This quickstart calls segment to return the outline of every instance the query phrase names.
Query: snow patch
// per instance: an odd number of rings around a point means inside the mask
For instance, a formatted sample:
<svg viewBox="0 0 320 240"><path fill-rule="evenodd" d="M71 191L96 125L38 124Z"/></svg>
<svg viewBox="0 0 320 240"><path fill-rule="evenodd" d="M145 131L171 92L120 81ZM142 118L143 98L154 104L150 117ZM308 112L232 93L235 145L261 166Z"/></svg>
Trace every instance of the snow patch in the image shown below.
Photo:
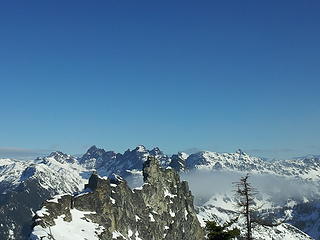
<svg viewBox="0 0 320 240"><path fill-rule="evenodd" d="M164 191L164 195L165 197L169 196L171 198L177 197L177 195L170 193L166 188Z"/></svg>
<svg viewBox="0 0 320 240"><path fill-rule="evenodd" d="M55 221L54 219L55 225L49 228L43 228L39 225L35 226L31 235L31 240L48 240L53 239L49 236L52 235L55 240L75 240L73 239L82 240L99 240L98 236L104 231L103 227L93 222L84 215L91 214L95 214L95 212L88 212L80 211L76 209L71 209L70 211L72 218L71 222L64 221L64 215L59 216Z"/></svg>
<svg viewBox="0 0 320 240"><path fill-rule="evenodd" d="M150 213L149 212L149 217L151 222L155 222L155 220L152 214Z"/></svg>

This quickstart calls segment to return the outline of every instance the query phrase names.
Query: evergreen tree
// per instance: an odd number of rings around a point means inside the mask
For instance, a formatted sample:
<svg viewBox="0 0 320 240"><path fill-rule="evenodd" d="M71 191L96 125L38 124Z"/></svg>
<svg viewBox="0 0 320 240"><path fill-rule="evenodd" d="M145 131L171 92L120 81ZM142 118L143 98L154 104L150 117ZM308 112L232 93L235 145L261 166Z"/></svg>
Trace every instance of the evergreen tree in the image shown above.
<svg viewBox="0 0 320 240"><path fill-rule="evenodd" d="M237 219L227 223L222 226L217 225L215 221L208 221L207 220L205 229L207 233L207 239L212 240L229 240L234 238L240 235L240 233L239 229L235 228L231 230L226 229L231 226Z"/></svg>
<svg viewBox="0 0 320 240"><path fill-rule="evenodd" d="M239 182L235 182L234 184L236 188L235 192L236 202L239 214L244 216L245 217L246 227L246 239L248 240L252 240L252 219L254 211L256 211L254 198L257 193L256 189L252 187L252 186L248 181L249 176L248 173L245 177L241 177Z"/></svg>
<svg viewBox="0 0 320 240"><path fill-rule="evenodd" d="M234 183L236 189L235 190L236 206L238 209L239 216L244 216L246 225L246 240L253 240L252 234L253 224L258 225L272 227L277 226L285 222L287 219L281 220L283 221L276 223L272 223L273 219L268 221L264 219L259 215L258 211L263 206L257 206L255 202L255 196L259 193L251 184L248 180L249 178L249 173L245 176L240 178L240 181Z"/></svg>

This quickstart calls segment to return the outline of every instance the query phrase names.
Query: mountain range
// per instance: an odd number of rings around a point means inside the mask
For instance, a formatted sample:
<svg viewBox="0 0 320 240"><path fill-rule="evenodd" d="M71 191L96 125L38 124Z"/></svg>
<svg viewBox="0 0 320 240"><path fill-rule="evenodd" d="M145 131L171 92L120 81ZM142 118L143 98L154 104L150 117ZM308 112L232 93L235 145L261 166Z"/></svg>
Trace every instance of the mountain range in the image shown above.
<svg viewBox="0 0 320 240"><path fill-rule="evenodd" d="M105 150L94 146L90 147L86 153L80 157L76 157L60 152L53 152L49 156L26 161L22 161L11 159L0 159L0 239L28 239L32 229L34 213L41 208L43 202L59 194L72 194L83 191L85 185L93 173L114 179L120 176L126 179L131 188L138 187L143 184L143 166L150 155L156 157L163 168L173 169L180 173L181 178L187 180L195 197L195 203L200 223L204 224L205 220L214 219L222 223L228 221L235 212L233 206L233 198L231 189L232 181L245 174L250 173L253 183L257 183L260 193L257 200L261 202L264 206L262 211L270 213L279 220L286 219L287 223L274 228L256 228L256 238L265 239L310 239L304 232L315 239L320 239L320 224L319 217L320 203L319 199L320 167L319 157L313 156L281 161L266 161L260 158L250 156L239 149L234 153L222 153L203 151L189 155L185 153L178 153L171 156L166 155L158 148L148 150L141 145L132 150L127 150L123 154ZM218 184L212 184L208 181L214 181ZM286 196L282 196L286 190Z"/></svg>

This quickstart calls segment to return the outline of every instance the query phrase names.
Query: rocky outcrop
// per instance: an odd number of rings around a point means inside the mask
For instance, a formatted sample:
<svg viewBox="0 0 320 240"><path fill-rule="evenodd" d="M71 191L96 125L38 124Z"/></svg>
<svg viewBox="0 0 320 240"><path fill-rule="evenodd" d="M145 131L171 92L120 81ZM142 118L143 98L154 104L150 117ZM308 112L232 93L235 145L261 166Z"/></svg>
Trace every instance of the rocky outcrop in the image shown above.
<svg viewBox="0 0 320 240"><path fill-rule="evenodd" d="M37 212L35 219L35 226L31 235L31 239L69 239L63 232L69 232L69 235L78 236L86 236L90 235L92 239L108 240L113 239L158 240L162 239L171 240L195 240L204 239L204 233L197 218L193 205L193 197L189 189L187 182L181 182L178 174L170 168L160 168L158 160L150 156L144 164L143 168L144 186L131 190L125 181L121 178L117 176L113 178L102 178L95 174L91 176L84 192L76 196L68 195L60 196L55 199L45 202L42 209Z"/></svg>

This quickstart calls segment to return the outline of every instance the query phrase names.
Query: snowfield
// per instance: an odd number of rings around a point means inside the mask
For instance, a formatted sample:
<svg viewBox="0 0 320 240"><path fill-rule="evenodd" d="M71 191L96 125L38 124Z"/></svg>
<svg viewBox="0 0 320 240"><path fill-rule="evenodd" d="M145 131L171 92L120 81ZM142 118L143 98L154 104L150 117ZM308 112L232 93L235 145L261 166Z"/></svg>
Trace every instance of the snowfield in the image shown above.
<svg viewBox="0 0 320 240"><path fill-rule="evenodd" d="M54 236L54 240L99 240L98 235L103 232L104 228L93 222L89 219L84 216L87 214L95 214L95 212L86 212L80 211L76 209L72 209L71 212L72 220L69 222L64 220L64 215L59 216L55 221L54 219L55 225L50 228L43 228L39 225L35 227L31 235L30 240L51 240L50 236Z"/></svg>

